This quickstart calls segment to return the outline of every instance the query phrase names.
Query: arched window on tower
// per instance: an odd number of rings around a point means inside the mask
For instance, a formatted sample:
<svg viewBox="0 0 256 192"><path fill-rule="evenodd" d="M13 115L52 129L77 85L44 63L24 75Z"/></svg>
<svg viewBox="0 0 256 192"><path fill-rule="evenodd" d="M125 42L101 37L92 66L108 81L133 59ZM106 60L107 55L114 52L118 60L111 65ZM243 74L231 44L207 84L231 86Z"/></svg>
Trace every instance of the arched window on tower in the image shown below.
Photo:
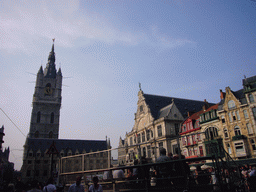
<svg viewBox="0 0 256 192"><path fill-rule="evenodd" d="M54 113L52 111L51 116L50 123L54 123Z"/></svg>
<svg viewBox="0 0 256 192"><path fill-rule="evenodd" d="M37 123L40 123L41 118L41 114L40 110L37 114Z"/></svg>
<svg viewBox="0 0 256 192"><path fill-rule="evenodd" d="M35 138L39 138L39 131L36 131L35 134Z"/></svg>
<svg viewBox="0 0 256 192"><path fill-rule="evenodd" d="M51 130L49 133L49 138L53 138L53 132Z"/></svg>

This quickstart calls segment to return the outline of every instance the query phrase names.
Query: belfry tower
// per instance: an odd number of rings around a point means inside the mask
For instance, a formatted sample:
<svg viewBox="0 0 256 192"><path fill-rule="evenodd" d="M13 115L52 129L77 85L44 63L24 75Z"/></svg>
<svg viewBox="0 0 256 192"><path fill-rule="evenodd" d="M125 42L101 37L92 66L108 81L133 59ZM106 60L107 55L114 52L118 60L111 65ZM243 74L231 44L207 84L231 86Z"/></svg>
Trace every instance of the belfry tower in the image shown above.
<svg viewBox="0 0 256 192"><path fill-rule="evenodd" d="M59 132L59 128L60 110L61 105L62 77L61 69L59 68L58 72L57 72L55 64L54 39L51 52L49 53L48 62L45 69L41 66L37 74L35 89L33 97L33 101L32 103L33 107L31 117L30 128L28 138L47 138L58 139Z"/></svg>

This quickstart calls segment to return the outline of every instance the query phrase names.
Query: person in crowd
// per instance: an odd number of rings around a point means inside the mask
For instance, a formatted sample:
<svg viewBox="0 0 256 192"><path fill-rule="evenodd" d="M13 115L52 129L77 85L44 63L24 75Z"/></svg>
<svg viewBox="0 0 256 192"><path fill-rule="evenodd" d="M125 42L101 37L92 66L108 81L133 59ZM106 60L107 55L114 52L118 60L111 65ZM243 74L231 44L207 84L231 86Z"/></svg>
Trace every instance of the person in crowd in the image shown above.
<svg viewBox="0 0 256 192"><path fill-rule="evenodd" d="M173 154L172 153L168 153L168 158L169 156L170 160L173 160Z"/></svg>
<svg viewBox="0 0 256 192"><path fill-rule="evenodd" d="M77 176L76 178L76 182L70 186L68 192L84 192L84 186L82 185L81 184L82 177L81 176Z"/></svg>
<svg viewBox="0 0 256 192"><path fill-rule="evenodd" d="M219 190L219 187L217 186L218 182L218 180L216 176L216 174L214 168L210 168L209 171L210 175L211 173L210 178L210 182L213 186L213 191L215 191Z"/></svg>
<svg viewBox="0 0 256 192"><path fill-rule="evenodd" d="M195 175L196 183L199 185L206 185L210 183L209 179L205 172L201 169L200 165L198 165L197 167L196 165Z"/></svg>
<svg viewBox="0 0 256 192"><path fill-rule="evenodd" d="M125 178L124 173L125 172L121 169L117 169L119 170L114 170L113 173L113 179L119 180L123 180Z"/></svg>
<svg viewBox="0 0 256 192"><path fill-rule="evenodd" d="M47 185L43 188L43 192L56 192L56 190L57 190L55 185L53 184L54 182L54 180L51 176L48 180Z"/></svg>
<svg viewBox="0 0 256 192"><path fill-rule="evenodd" d="M250 173L248 175L248 179L250 191L256 191L256 167L252 167L252 169Z"/></svg>
<svg viewBox="0 0 256 192"><path fill-rule="evenodd" d="M99 180L97 176L93 177L92 181L93 179L93 186L92 184L89 188L89 192L103 192L102 186L99 184L98 185Z"/></svg>
<svg viewBox="0 0 256 192"><path fill-rule="evenodd" d="M41 192L43 191L39 189L39 182L37 180L33 180L31 184L32 189L26 192Z"/></svg>
<svg viewBox="0 0 256 192"><path fill-rule="evenodd" d="M106 170L105 172L104 170L103 177L103 181L111 181L113 177L112 176L112 172L110 170ZM111 167L112 167L112 166L111 165Z"/></svg>
<svg viewBox="0 0 256 192"><path fill-rule="evenodd" d="M133 178L133 171L130 167L128 170L127 168L127 172L126 179L128 180L132 180Z"/></svg>
<svg viewBox="0 0 256 192"><path fill-rule="evenodd" d="M156 171L156 175L159 177L166 177L168 176L168 172L170 169L169 167L169 170L166 164L162 165L161 164L157 166ZM170 158L166 156L166 149L164 148L160 148L160 156L157 158L156 163L160 163L170 161Z"/></svg>

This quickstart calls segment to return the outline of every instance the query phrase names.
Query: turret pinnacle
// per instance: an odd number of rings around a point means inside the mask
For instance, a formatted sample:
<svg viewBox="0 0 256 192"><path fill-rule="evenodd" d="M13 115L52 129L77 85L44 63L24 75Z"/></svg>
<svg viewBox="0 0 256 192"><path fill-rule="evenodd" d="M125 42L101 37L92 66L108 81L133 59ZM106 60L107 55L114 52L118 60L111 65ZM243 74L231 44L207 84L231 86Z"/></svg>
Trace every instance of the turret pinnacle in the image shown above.
<svg viewBox="0 0 256 192"><path fill-rule="evenodd" d="M45 69L44 70L44 76L50 78L56 78L56 74L55 61L54 43L55 39L53 39L53 43L51 52L49 53L48 62Z"/></svg>

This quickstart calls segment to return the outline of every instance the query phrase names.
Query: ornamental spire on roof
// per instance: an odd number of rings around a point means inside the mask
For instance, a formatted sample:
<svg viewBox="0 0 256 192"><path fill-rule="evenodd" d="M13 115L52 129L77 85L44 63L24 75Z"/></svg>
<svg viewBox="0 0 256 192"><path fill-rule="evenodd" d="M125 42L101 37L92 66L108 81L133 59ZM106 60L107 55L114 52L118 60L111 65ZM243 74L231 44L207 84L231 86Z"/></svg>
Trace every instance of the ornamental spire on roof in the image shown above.
<svg viewBox="0 0 256 192"><path fill-rule="evenodd" d="M50 78L55 78L56 76L55 58L54 45L55 38L54 40L53 38L53 43L51 52L49 54L48 58L48 62L45 69L44 70L44 76Z"/></svg>

